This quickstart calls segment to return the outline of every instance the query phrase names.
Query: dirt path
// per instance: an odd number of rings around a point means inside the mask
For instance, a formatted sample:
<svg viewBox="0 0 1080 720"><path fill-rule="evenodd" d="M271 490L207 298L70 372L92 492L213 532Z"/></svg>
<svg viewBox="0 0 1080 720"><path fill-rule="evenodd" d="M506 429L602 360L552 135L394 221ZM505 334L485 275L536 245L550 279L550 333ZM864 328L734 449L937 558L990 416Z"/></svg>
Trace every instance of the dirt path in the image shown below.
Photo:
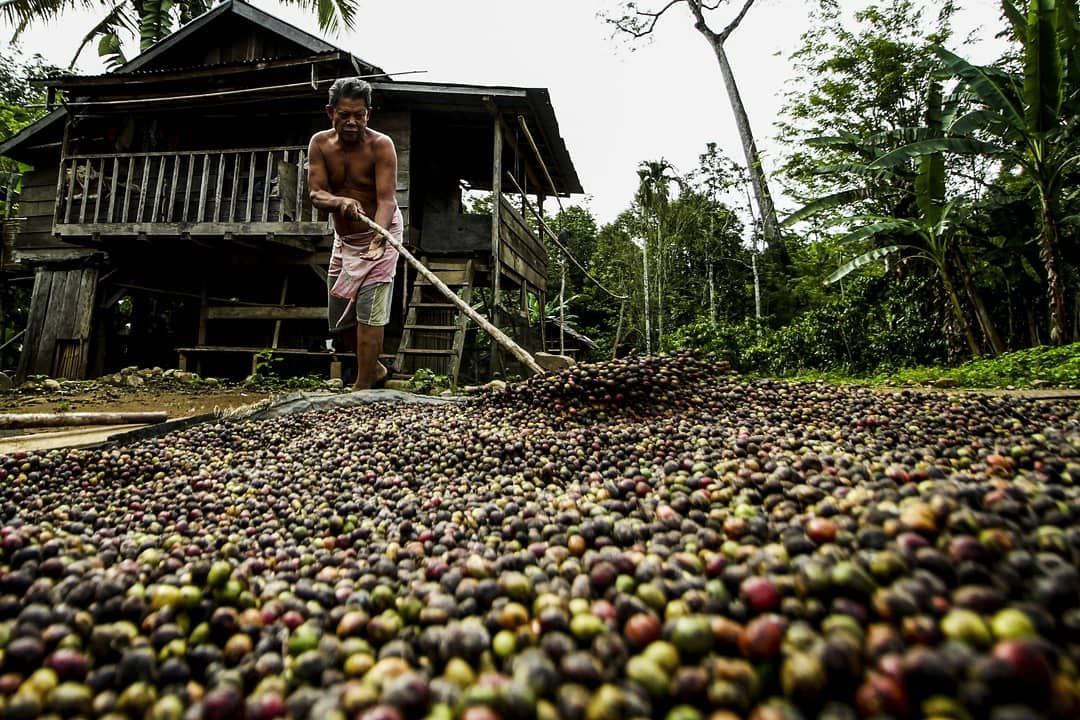
<svg viewBox="0 0 1080 720"><path fill-rule="evenodd" d="M0 396L0 413L59 412L86 412L101 411L116 412L139 411L165 411L170 418L206 413L218 409L226 409L254 403L268 397L268 393L237 389L195 391L145 390L126 391L106 389L97 389L88 392L68 394L55 393L28 396L8 395Z"/></svg>

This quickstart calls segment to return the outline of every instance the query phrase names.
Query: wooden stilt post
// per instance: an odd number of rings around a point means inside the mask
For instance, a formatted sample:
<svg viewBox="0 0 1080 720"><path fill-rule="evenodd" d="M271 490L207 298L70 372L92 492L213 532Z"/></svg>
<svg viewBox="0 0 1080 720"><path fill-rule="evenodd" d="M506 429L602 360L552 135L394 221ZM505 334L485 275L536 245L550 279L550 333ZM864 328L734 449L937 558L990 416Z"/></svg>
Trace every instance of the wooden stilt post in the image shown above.
<svg viewBox="0 0 1080 720"><path fill-rule="evenodd" d="M493 125L492 222L492 250L493 260L492 264L493 282L493 319L495 327L501 327L500 296L501 288L500 223L502 188L502 156L503 144L502 129L497 114ZM502 366L498 346L492 343L491 354L490 371L493 376Z"/></svg>

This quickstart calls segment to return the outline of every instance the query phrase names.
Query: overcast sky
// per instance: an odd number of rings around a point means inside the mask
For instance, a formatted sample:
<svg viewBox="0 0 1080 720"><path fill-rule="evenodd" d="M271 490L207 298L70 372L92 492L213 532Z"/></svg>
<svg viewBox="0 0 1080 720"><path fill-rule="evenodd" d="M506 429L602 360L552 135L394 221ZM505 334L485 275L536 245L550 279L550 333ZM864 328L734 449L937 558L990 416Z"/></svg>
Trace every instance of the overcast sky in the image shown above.
<svg viewBox="0 0 1080 720"><path fill-rule="evenodd" d="M588 195L584 200L602 222L609 221L629 205L637 184L636 169L639 161L666 158L680 171L692 170L708 142L717 142L725 153L742 162L742 152L715 58L705 40L693 28L686 10L679 6L661 20L653 39L631 42L613 35L597 12L618 6L614 0L359 0L357 29L327 40L390 72L426 69L427 73L401 79L549 88L563 137ZM789 57L806 27L808 0L759 0L728 44L728 52L768 168L777 149L771 138L786 81L791 74ZM23 51L42 53L50 61L64 66L93 20L91 15L73 13L57 24L32 28L22 36ZM997 0L967 0L956 25L960 36L973 31L982 42L964 54L988 61L996 50L991 40L999 28ZM271 0L252 0L253 4L318 35L314 16ZM103 71L93 46L86 50L76 69L89 73ZM717 12L715 27L720 28L734 11ZM851 8L865 6L870 0L841 0ZM639 0L643 8L663 4Z"/></svg>

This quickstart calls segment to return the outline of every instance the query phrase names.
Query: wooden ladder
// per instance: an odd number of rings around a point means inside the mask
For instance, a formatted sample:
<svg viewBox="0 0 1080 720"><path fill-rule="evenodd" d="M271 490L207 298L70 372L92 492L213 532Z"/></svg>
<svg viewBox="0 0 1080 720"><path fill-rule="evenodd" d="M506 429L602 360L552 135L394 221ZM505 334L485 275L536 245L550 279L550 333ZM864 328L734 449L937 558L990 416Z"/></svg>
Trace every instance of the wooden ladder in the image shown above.
<svg viewBox="0 0 1080 720"><path fill-rule="evenodd" d="M417 277L414 283L395 365L400 371L397 377L409 378L418 368L427 367L448 377L452 385L456 386L460 368L468 322L467 316L422 277ZM474 260L465 258L428 259L421 258L422 263L453 291L460 291L459 295L466 304L471 304L474 276Z"/></svg>

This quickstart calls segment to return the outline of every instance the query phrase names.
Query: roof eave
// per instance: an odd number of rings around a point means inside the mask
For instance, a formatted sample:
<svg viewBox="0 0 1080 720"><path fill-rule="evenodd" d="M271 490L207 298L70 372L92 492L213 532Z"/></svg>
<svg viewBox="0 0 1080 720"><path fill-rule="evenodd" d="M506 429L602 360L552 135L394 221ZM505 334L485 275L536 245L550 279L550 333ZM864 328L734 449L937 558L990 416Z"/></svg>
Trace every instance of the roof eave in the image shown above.
<svg viewBox="0 0 1080 720"><path fill-rule="evenodd" d="M0 143L0 155L18 159L17 154L20 147L31 138L63 118L67 112L65 108L58 108L27 126L11 137Z"/></svg>

